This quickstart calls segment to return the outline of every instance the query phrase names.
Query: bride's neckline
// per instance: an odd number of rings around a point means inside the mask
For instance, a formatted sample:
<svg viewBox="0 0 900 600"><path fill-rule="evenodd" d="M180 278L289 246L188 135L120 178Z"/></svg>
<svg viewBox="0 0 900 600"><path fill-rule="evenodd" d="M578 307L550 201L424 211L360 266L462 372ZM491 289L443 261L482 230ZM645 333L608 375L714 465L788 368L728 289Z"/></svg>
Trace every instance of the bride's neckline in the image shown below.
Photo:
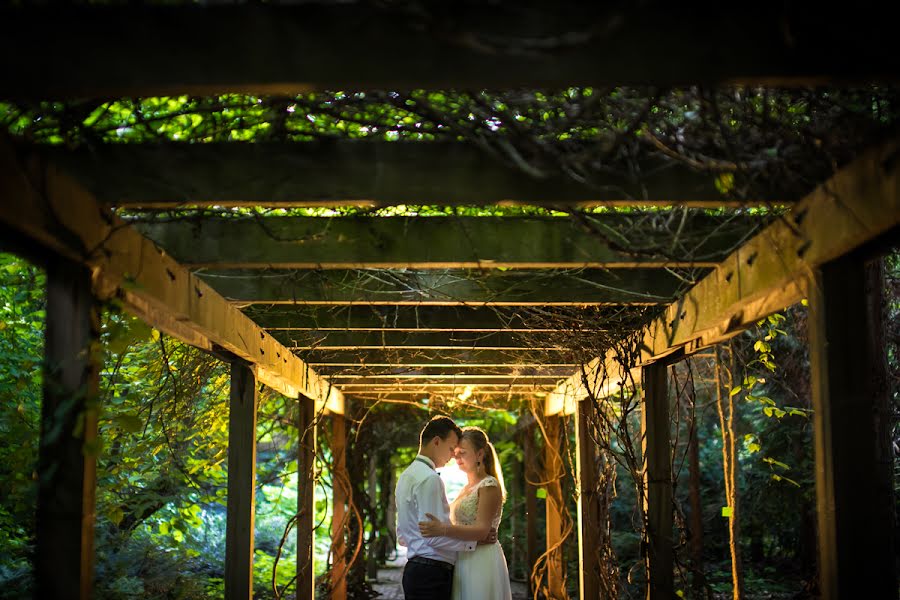
<svg viewBox="0 0 900 600"><path fill-rule="evenodd" d="M454 502L459 500L469 495L485 480L491 475L486 475L479 480L475 483L471 485L467 483L465 487L461 491L458 495Z"/></svg>

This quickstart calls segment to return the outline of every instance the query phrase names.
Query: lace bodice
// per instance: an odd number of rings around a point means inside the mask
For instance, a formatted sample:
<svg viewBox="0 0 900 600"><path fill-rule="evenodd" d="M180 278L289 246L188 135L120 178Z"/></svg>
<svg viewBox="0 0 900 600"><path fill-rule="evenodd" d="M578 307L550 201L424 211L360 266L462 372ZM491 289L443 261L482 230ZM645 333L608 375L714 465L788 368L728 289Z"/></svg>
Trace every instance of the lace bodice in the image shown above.
<svg viewBox="0 0 900 600"><path fill-rule="evenodd" d="M470 490L463 495L458 496L453 502L450 507L451 522L455 524L466 525L472 525L476 522L478 501L478 491L483 487L499 487L499 482L493 477L488 475ZM502 503L496 515L492 521L492 527L498 529L502 514Z"/></svg>

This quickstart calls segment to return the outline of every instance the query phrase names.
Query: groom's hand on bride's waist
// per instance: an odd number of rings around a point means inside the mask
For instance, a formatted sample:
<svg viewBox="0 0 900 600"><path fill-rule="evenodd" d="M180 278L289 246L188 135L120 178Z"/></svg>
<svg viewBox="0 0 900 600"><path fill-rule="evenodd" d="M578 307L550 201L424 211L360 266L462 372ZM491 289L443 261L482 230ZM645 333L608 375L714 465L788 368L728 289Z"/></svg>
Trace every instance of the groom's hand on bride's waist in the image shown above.
<svg viewBox="0 0 900 600"><path fill-rule="evenodd" d="M486 545L493 544L497 542L497 530L492 528L488 534L485 538L477 542L478 545Z"/></svg>

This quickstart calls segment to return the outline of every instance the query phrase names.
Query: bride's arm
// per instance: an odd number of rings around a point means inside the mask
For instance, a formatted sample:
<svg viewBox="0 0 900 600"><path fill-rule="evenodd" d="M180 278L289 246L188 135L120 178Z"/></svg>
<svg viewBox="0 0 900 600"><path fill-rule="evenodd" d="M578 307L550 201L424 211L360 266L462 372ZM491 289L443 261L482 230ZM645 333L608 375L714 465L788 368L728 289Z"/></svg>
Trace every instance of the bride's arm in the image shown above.
<svg viewBox="0 0 900 600"><path fill-rule="evenodd" d="M441 522L432 515L428 513L429 521L419 523L419 527L423 537L448 537L468 541L479 541L485 539L492 532L492 522L494 517L498 512L503 499L499 487L485 487L478 489L478 507L475 525L457 525L447 522Z"/></svg>

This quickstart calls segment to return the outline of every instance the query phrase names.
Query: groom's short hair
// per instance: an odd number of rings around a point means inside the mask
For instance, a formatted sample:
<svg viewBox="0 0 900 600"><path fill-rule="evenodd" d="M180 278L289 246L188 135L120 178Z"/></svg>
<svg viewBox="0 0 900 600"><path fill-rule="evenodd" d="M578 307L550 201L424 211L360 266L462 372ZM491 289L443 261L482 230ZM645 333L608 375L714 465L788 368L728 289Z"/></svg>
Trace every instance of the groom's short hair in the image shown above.
<svg viewBox="0 0 900 600"><path fill-rule="evenodd" d="M455 432L459 439L462 435L462 429L449 417L440 415L434 417L425 425L420 434L420 447L430 442L433 437L438 436L444 441L451 432Z"/></svg>

